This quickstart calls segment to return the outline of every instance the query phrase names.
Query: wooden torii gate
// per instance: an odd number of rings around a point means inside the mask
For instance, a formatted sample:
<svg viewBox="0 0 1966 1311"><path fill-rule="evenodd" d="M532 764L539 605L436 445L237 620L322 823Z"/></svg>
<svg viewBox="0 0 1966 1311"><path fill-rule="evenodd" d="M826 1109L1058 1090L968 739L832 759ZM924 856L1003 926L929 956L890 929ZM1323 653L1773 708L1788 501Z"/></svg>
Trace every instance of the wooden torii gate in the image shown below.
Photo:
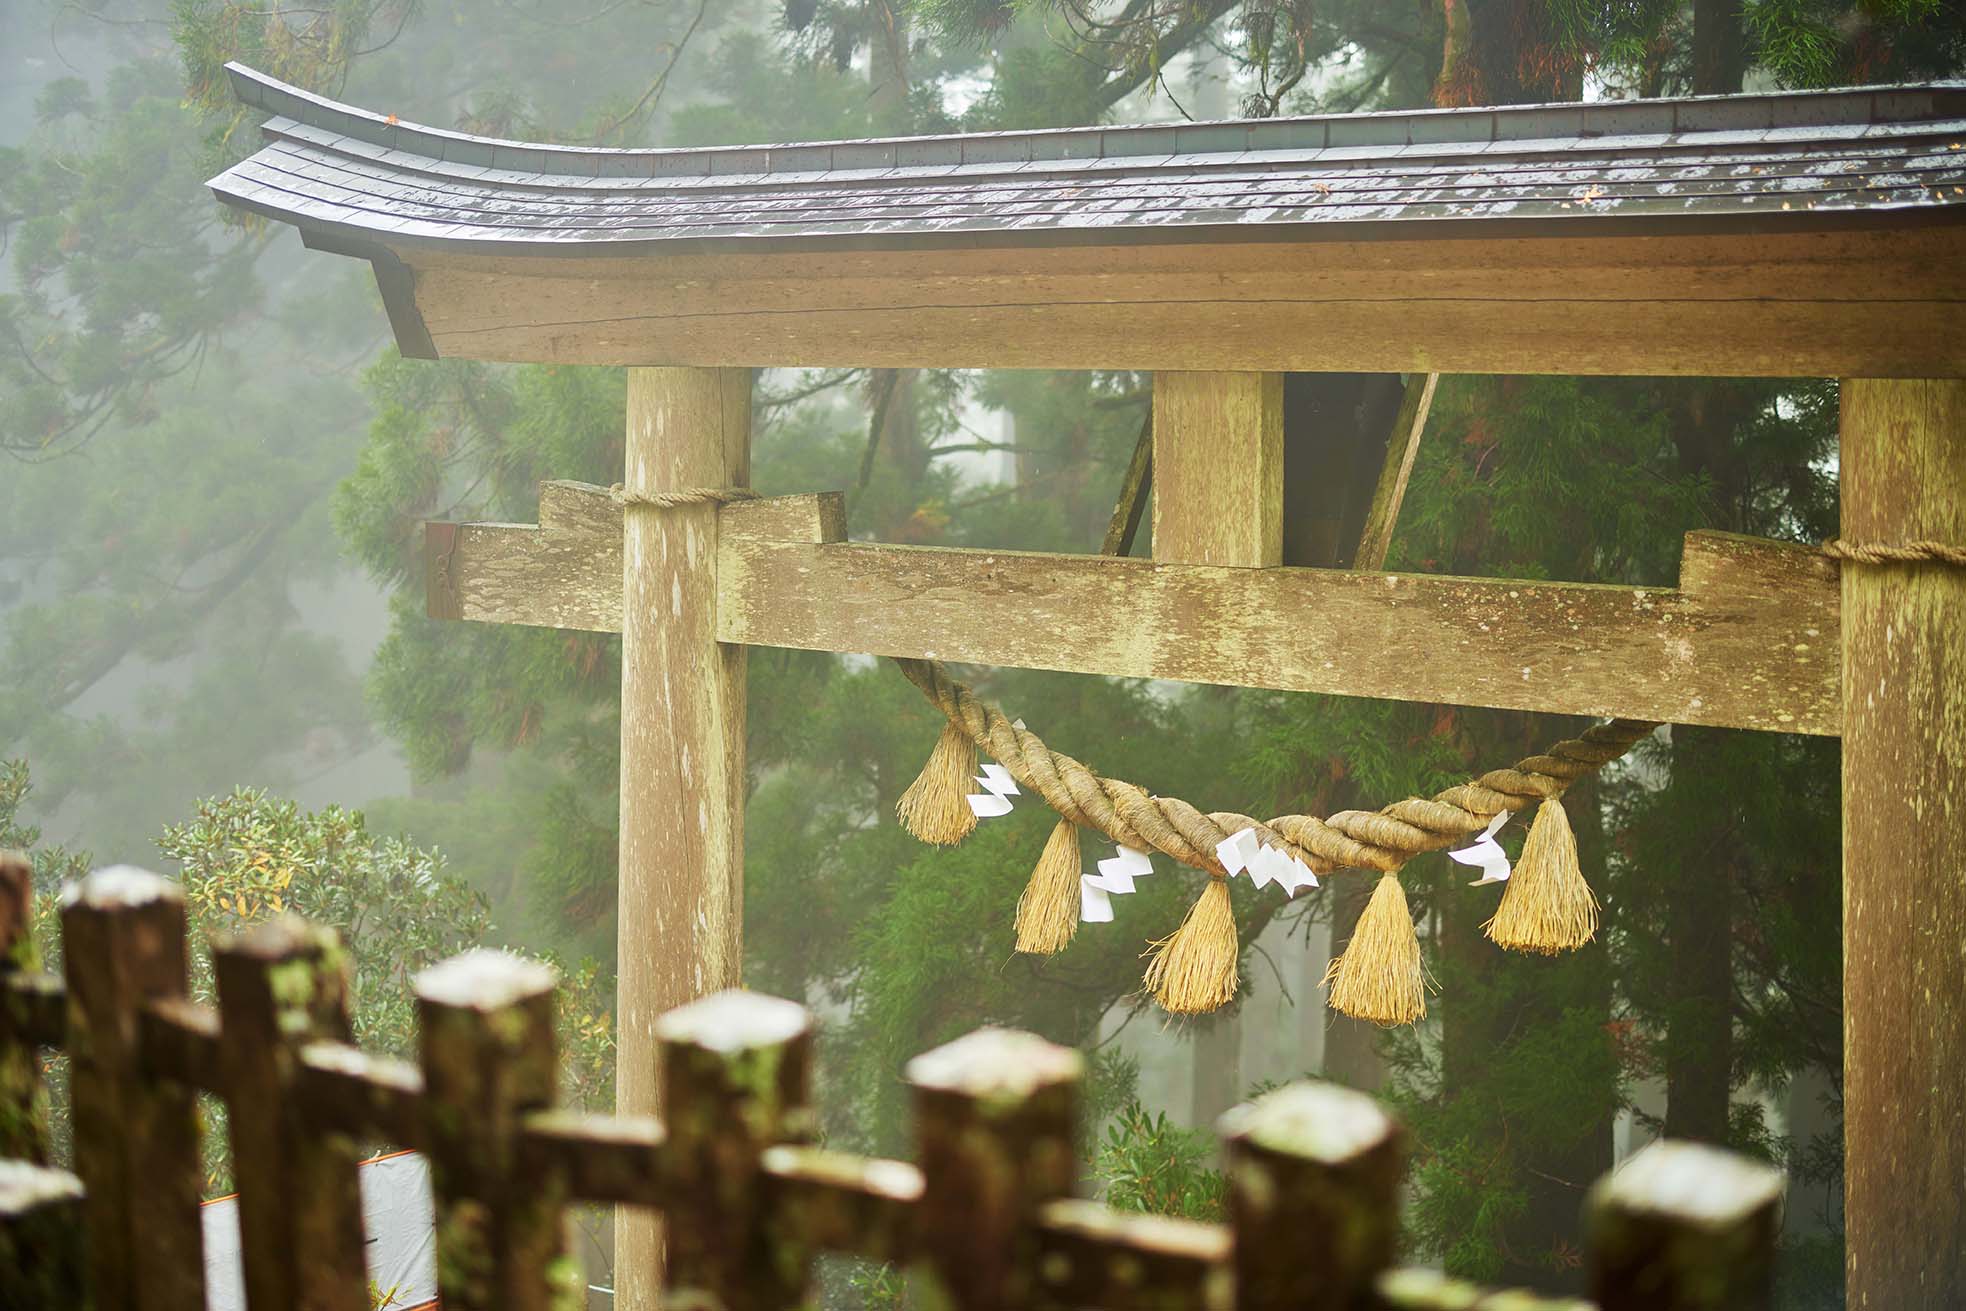
<svg viewBox="0 0 1966 1311"><path fill-rule="evenodd" d="M1931 564L1843 567L1802 548L1702 532L1688 536L1677 590L1301 569L1282 565L1282 370L1840 377L1842 535L1864 542L1966 541L1966 88L1943 86L693 150L606 151L494 141L423 128L323 100L234 66L239 97L269 114L264 148L211 183L223 201L296 225L308 246L371 260L403 354L630 366L624 484L631 495L747 484L752 366L1129 368L1155 371L1153 559L909 548L844 540L840 498L826 494L626 513L600 489L548 483L536 525L431 525L432 611L454 617L623 632L619 1110L654 1109L652 1021L664 1008L739 980L745 647L757 644L1835 735L1843 749L1847 1275L1852 1306L1940 1307L1966 1289L1966 569ZM622 1306L652 1306L657 1237L646 1227L618 1235Z"/></svg>

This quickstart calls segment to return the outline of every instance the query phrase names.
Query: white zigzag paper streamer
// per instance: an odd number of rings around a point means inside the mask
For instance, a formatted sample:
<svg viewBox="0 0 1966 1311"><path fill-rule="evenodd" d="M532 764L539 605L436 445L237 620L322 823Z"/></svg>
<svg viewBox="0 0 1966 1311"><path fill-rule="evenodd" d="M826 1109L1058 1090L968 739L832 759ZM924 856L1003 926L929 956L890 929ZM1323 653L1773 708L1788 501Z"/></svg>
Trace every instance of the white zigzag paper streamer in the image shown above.
<svg viewBox="0 0 1966 1311"><path fill-rule="evenodd" d="M1447 851L1450 858L1462 864L1482 867L1482 877L1471 882L1470 886L1480 886L1509 880L1511 873L1509 858L1494 836L1509 820L1511 813L1505 810L1493 816L1483 833L1467 848Z"/></svg>
<svg viewBox="0 0 1966 1311"><path fill-rule="evenodd" d="M1134 881L1152 872L1151 861L1147 853L1123 846L1117 846L1117 856L1098 862L1099 874L1081 876L1081 921L1093 923L1112 922L1111 896L1131 894L1134 890Z"/></svg>
<svg viewBox="0 0 1966 1311"><path fill-rule="evenodd" d="M974 815L980 820L1009 814L1013 806L1008 797L1021 794L1014 780L1000 764L990 763L982 766L982 774L974 781L986 791L980 794L968 794L966 799Z"/></svg>
<svg viewBox="0 0 1966 1311"><path fill-rule="evenodd" d="M1315 888L1320 885L1313 872L1302 861L1279 850L1263 846L1255 829L1245 827L1218 845L1215 853L1230 876L1245 872L1258 889L1275 882L1292 896L1304 888Z"/></svg>

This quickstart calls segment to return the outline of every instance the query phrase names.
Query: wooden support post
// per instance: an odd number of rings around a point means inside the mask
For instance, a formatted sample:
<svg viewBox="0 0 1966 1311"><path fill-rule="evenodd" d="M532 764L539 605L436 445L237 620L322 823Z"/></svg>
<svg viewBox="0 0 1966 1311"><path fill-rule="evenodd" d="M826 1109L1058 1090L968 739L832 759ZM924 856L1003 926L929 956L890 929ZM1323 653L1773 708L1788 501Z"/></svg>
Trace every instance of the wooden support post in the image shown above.
<svg viewBox="0 0 1966 1311"><path fill-rule="evenodd" d="M561 1224L566 1182L554 1172L534 1173L524 1149L523 1118L552 1106L558 1077L554 1028L554 974L548 966L498 951L478 948L426 970L415 981L426 1094L426 1143L435 1201L440 1300L450 1311L546 1311L578 1303L577 1268L566 1251Z"/></svg>
<svg viewBox="0 0 1966 1311"><path fill-rule="evenodd" d="M1289 1086L1229 1111L1218 1126L1228 1145L1228 1211L1234 1234L1232 1259L1236 1308L1295 1308L1301 1311L1340 1311L1353 1306L1395 1256L1399 1222L1399 1190L1405 1167L1405 1134L1398 1124L1368 1095L1331 1084L1308 1082Z"/></svg>
<svg viewBox="0 0 1966 1311"><path fill-rule="evenodd" d="M358 1173L359 1149L347 1135L324 1132L301 1114L299 1050L310 1041L351 1042L347 959L333 931L285 915L214 946L213 960L222 1015L218 1043L239 1205L243 1275L248 1306L254 1311L366 1311L370 1305Z"/></svg>
<svg viewBox="0 0 1966 1311"><path fill-rule="evenodd" d="M74 1160L86 1192L85 1213L97 1311L203 1311L200 1138L193 1091L149 1077L140 1061L139 1011L146 1002L184 997L186 986L185 912L180 885L133 867L114 867L94 872L62 891L61 921L68 992Z"/></svg>
<svg viewBox="0 0 1966 1311"><path fill-rule="evenodd" d="M669 1296L679 1305L717 1305L729 1311L778 1311L803 1304L812 1254L789 1232L774 1232L762 1204L766 1194L761 1159L767 1147L810 1137L815 1127L810 1106L811 1026L804 1008L787 1001L731 989L672 1011L658 1022L669 1145L665 1160L670 1193L689 1202L668 1215Z"/></svg>
<svg viewBox="0 0 1966 1311"><path fill-rule="evenodd" d="M1039 1289L1040 1215L1045 1203L1072 1195L1079 1166L1074 1132L1084 1063L1079 1053L1016 1030L982 1029L916 1058L905 1069L914 1090L923 1196L917 1213L917 1244L940 1295L959 1311L1020 1311L1036 1302Z"/></svg>
<svg viewBox="0 0 1966 1311"><path fill-rule="evenodd" d="M1850 1307L1902 1311L1956 1305L1966 1288L1966 960L1960 955L1966 938L1966 569L1938 564L1846 565L1842 568L1842 728L1846 1294ZM1852 542L1899 543L1923 539L1966 545L1966 380L1845 380L1841 400L1841 535Z"/></svg>
<svg viewBox="0 0 1966 1311"><path fill-rule="evenodd" d="M745 649L717 644L717 508L708 504L665 509L630 507L624 516L623 617L618 904L618 1017L617 1111L627 1116L661 1111L655 1028L660 1015L682 1003L740 983L745 702ZM631 493L744 486L749 474L750 371L639 367L629 371L625 487ZM623 1209L615 1222L617 1298L621 1311L654 1311L660 1282L661 1239L655 1216L645 1210Z"/></svg>
<svg viewBox="0 0 1966 1311"><path fill-rule="evenodd" d="M1667 1140L1648 1147L1594 1187L1588 1205L1590 1292L1601 1311L1765 1311L1772 1303L1775 1252L1780 1235L1784 1176L1775 1169L1705 1145Z"/></svg>
<svg viewBox="0 0 1966 1311"><path fill-rule="evenodd" d="M1155 375L1153 386L1153 555L1157 561L1249 567L1276 565L1282 561L1283 379L1282 373L1164 372Z"/></svg>
<svg viewBox="0 0 1966 1311"><path fill-rule="evenodd" d="M0 1158L46 1164L48 1159L46 1108L40 1077L39 1052L30 1043L0 1041ZM0 1007L7 1004L9 978L39 970L38 955L30 933L33 905L32 866L24 854L0 850ZM0 1035L16 1028L15 1024L0 1022Z"/></svg>
<svg viewBox="0 0 1966 1311"><path fill-rule="evenodd" d="M90 1306L88 1265L84 1258L83 1188L73 1174L23 1161L0 1159L0 1306L12 1311L73 1311Z"/></svg>

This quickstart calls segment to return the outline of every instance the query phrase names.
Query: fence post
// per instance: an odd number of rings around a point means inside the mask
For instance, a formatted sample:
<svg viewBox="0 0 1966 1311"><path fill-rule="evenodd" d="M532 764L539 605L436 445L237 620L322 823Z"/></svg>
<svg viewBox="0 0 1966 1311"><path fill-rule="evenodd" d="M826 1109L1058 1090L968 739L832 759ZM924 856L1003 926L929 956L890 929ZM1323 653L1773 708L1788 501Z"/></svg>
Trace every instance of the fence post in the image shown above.
<svg viewBox="0 0 1966 1311"><path fill-rule="evenodd" d="M180 886L153 873L125 866L96 871L63 889L61 917L69 1009L69 1042L75 1165L85 1190L84 1210L97 1311L203 1311L200 1135L193 1090L149 1077L140 1064L137 1015L146 1002L183 996L186 988L185 912Z"/></svg>
<svg viewBox="0 0 1966 1311"><path fill-rule="evenodd" d="M1758 1311L1772 1305L1775 1248L1780 1234L1784 1178L1778 1170L1728 1152L1691 1142L1665 1141L1647 1147L1593 1187L1588 1204L1591 1295L1603 1311Z"/></svg>
<svg viewBox="0 0 1966 1311"><path fill-rule="evenodd" d="M552 1173L530 1173L521 1166L523 1117L553 1105L558 1075L554 1029L554 972L544 964L494 950L476 949L427 969L415 978L425 1088L426 1137L436 1211L439 1293L446 1311L535 1311L577 1305L580 1291L575 1264L567 1252L561 1223L566 1181Z"/></svg>
<svg viewBox="0 0 1966 1311"><path fill-rule="evenodd" d="M40 1077L40 1052L31 1044L6 1040L4 1033L15 1026L0 1022L0 1158L47 1164L48 1154L46 1107ZM38 954L30 933L33 907L32 865L23 854L0 850L0 1005L6 1005L7 976L39 970Z"/></svg>
<svg viewBox="0 0 1966 1311"><path fill-rule="evenodd" d="M80 1181L72 1174L21 1161L0 1160L0 1306L13 1311L76 1311L89 1305L88 1273L83 1244L83 1191Z"/></svg>
<svg viewBox="0 0 1966 1311"><path fill-rule="evenodd" d="M1370 1096L1332 1084L1304 1082L1281 1089L1228 1111L1217 1124L1228 1145L1228 1211L1233 1233L1234 1305L1239 1308L1291 1308L1295 1311L1333 1311L1354 1305L1393 1260L1398 1238L1398 1192L1405 1168L1405 1132Z"/></svg>
<svg viewBox="0 0 1966 1311"><path fill-rule="evenodd" d="M347 961L333 930L310 925L291 915L265 922L215 945L213 959L222 1016L220 1066L227 1097L234 1172L238 1187L244 1285L251 1311L369 1311L356 1145L344 1135L324 1132L304 1121L297 1095L300 1047L314 1040L349 1041Z"/></svg>
<svg viewBox="0 0 1966 1311"><path fill-rule="evenodd" d="M732 1311L775 1311L800 1305L808 1284L810 1255L763 1214L764 1189L761 1157L769 1146L810 1138L813 1128L810 1104L811 1024L803 1006L742 990L728 990L666 1012L655 1024L663 1082L664 1121L669 1135L664 1167L670 1195L687 1201L667 1214L667 1282L673 1298L688 1306L703 1298Z"/></svg>
<svg viewBox="0 0 1966 1311"><path fill-rule="evenodd" d="M1017 1030L982 1029L916 1058L905 1068L914 1093L923 1195L918 1211L917 1247L950 1303L962 1311L1016 1311L1040 1300L1038 1215L1043 1204L1074 1192L1078 1162L1074 1133L1084 1063L1079 1053Z"/></svg>

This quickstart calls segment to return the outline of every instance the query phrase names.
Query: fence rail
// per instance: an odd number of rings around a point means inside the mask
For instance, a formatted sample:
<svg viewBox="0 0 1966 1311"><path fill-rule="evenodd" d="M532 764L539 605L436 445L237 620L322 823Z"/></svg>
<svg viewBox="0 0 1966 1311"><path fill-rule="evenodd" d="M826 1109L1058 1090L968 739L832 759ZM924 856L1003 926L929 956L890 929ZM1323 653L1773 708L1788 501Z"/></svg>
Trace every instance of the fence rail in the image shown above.
<svg viewBox="0 0 1966 1311"><path fill-rule="evenodd" d="M1120 1213L1075 1196L1081 1057L1029 1034L985 1028L915 1059L906 1070L914 1091L918 1162L862 1158L812 1146L811 1017L794 1003L733 990L685 1006L660 1018L665 1120L581 1114L555 1108L554 975L540 964L481 949L439 964L415 979L421 1046L416 1065L367 1055L350 1045L346 964L332 932L286 917L214 945L218 1009L187 1001L185 912L176 883L135 869L102 870L63 890L64 979L37 972L27 934L31 893L26 864L0 855L0 1159L0 1247L0 1307L112 1311L202 1311L197 1091L219 1094L229 1107L247 1297L253 1311L367 1311L356 1139L391 1141L427 1154L435 1197L440 1295L446 1309L578 1306L579 1282L563 1241L563 1208L575 1201L655 1206L666 1216L670 1306L777 1309L801 1304L822 1251L910 1265L960 1311L1037 1307L1536 1310L1581 1305L1474 1288L1425 1271L1393 1269L1406 1138L1395 1120L1365 1095L1322 1083L1299 1083L1237 1108L1223 1119L1229 1186L1226 1226ZM1590 1194L1591 1294L1605 1311L1765 1307L1769 1298L1782 1189L1778 1172L1706 1147L1666 1142L1647 1149ZM75 1175L49 1168L37 1083L41 1046L71 1054Z"/></svg>

